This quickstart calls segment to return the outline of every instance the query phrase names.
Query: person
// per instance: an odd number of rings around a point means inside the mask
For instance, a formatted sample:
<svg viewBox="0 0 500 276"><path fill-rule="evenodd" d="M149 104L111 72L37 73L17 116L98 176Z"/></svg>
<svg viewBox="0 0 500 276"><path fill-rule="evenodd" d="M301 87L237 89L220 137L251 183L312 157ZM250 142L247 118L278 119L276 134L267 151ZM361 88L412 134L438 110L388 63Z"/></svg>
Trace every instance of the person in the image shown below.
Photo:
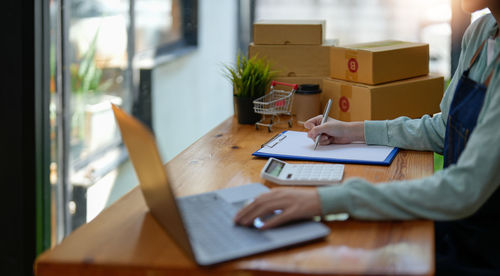
<svg viewBox="0 0 500 276"><path fill-rule="evenodd" d="M385 121L343 122L329 118L326 123L321 125L321 115L307 121L304 126L309 129L308 136L312 139L321 134L320 144L346 143L363 140L368 144L386 145L415 150L431 151L442 153L444 157L444 169L431 176L420 179L390 182L373 185L362 179L348 179L341 185L311 189L294 189L278 188L258 197L250 204L239 211L234 218L235 224L250 225L255 218L269 214L278 209L283 211L265 222L263 229L274 227L289 221L333 213L348 213L352 218L370 220L408 220L422 218L435 220L436 260L436 274L451 275L500 275L500 192L498 188L500 181L500 43L498 27L500 20L500 0L462 0L462 8L468 13L488 7L492 13L480 17L468 27L463 37L459 63L440 105L441 113L431 116L426 115L419 119L403 117Z"/></svg>

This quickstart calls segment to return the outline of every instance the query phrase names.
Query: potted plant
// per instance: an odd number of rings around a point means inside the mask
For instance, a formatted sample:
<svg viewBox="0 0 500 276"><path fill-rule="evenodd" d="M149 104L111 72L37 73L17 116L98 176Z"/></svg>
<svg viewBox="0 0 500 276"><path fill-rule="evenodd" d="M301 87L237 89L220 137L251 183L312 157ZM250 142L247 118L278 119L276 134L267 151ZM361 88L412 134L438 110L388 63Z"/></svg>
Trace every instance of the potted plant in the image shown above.
<svg viewBox="0 0 500 276"><path fill-rule="evenodd" d="M270 63L263 59L256 57L248 58L240 53L237 56L236 64L233 66L225 65L225 76L233 83L233 94L236 107L235 111L240 124L252 124L260 120L261 116L253 111L253 100L264 95L271 80L276 75L276 71L272 71Z"/></svg>
<svg viewBox="0 0 500 276"><path fill-rule="evenodd" d="M70 65L72 97L72 115L71 119L72 123L72 144L80 148L83 143L92 144L93 136L98 135L102 137L107 137L115 133L108 134L101 130L101 133L91 133L91 121L100 120L102 124L106 118L112 117L112 112L108 104L105 109L109 115L103 116L102 112L103 110L102 105L97 105L105 100L114 102L121 101L121 99L113 96L105 95L103 92L107 90L112 84L112 80L108 79L102 82L103 71L97 65L95 59L97 48L98 31L96 31L92 40L89 45L88 49L83 54L81 61ZM102 130L110 130L110 128L103 127ZM99 112L102 114L97 114Z"/></svg>

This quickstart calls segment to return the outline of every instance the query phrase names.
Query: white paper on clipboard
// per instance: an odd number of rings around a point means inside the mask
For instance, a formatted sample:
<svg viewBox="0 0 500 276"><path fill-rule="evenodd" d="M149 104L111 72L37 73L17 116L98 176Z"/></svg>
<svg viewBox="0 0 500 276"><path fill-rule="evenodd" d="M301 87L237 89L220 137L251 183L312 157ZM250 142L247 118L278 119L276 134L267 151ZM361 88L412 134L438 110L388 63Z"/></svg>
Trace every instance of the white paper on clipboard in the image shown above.
<svg viewBox="0 0 500 276"><path fill-rule="evenodd" d="M348 163L374 164L389 165L396 154L398 149L393 147L372 145L367 145L363 143L340 144L320 145L314 151L314 141L307 137L307 132L291 131L284 131L263 145L264 146L252 155L263 157L273 157L287 159Z"/></svg>

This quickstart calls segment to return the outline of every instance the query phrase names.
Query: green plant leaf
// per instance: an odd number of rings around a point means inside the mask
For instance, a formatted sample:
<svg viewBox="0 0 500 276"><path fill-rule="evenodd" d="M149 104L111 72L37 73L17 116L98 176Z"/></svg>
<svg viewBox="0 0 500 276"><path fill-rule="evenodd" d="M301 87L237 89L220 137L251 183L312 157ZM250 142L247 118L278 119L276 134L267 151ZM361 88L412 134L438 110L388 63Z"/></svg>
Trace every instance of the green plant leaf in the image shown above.
<svg viewBox="0 0 500 276"><path fill-rule="evenodd" d="M249 58L239 52L234 66L224 65L224 75L233 85L233 95L238 96L255 98L264 95L268 85L274 76L276 76L276 71L271 70L271 64L267 61L256 56Z"/></svg>
<svg viewBox="0 0 500 276"><path fill-rule="evenodd" d="M79 67L78 75L83 78L90 69L93 63L94 65L94 60L96 49L96 44L99 31L99 29L94 35L93 39L89 45L89 47L84 55Z"/></svg>
<svg viewBox="0 0 500 276"><path fill-rule="evenodd" d="M86 52L82 55L82 59L79 64L70 64L71 83L72 91L76 95L100 92L104 91L109 88L112 84L112 79L107 80L103 83L101 83L101 79L103 74L102 70L96 66L95 60L95 56L97 49L97 40L99 32L99 28L95 34Z"/></svg>

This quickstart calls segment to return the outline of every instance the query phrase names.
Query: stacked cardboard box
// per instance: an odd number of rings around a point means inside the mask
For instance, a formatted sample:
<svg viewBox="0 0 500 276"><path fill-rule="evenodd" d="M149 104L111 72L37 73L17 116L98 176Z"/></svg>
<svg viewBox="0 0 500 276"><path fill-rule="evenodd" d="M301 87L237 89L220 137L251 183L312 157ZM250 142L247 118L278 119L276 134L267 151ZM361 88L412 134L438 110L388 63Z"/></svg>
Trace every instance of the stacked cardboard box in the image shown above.
<svg viewBox="0 0 500 276"><path fill-rule="evenodd" d="M384 41L335 47L336 42L325 43L324 20L276 20L272 21L262 21L254 24L253 42L249 46L249 57L256 56L267 59L278 73L277 81L298 84L319 84L322 91L322 109L330 97L334 103L329 116L346 121L392 119L402 115L416 118L426 114L432 114L439 111L439 104L443 94L443 77L428 75L429 44L398 41Z"/></svg>
<svg viewBox="0 0 500 276"><path fill-rule="evenodd" d="M267 21L261 21L254 24L253 41L249 46L249 57L257 56L266 59L272 64L273 70L276 70L278 75L275 80L286 83L301 84L318 84L321 88L323 78L328 77L330 73L330 47L335 44L335 41L325 42L324 20L269 20ZM295 114L295 103L291 113Z"/></svg>
<svg viewBox="0 0 500 276"><path fill-rule="evenodd" d="M254 24L253 33L253 42L257 45L320 45L324 42L325 34L324 32L325 20L266 20L264 21L260 21Z"/></svg>
<svg viewBox="0 0 500 276"><path fill-rule="evenodd" d="M429 49L427 44L396 41L380 41L382 42L369 43L330 48L330 78L323 78L322 104L324 105L330 97L335 104L329 113L331 117L345 121L376 120L392 119L401 116L407 116L417 118L425 114L431 114L439 112L439 104L443 94L443 88L444 82L443 77L428 74Z"/></svg>
<svg viewBox="0 0 500 276"><path fill-rule="evenodd" d="M270 20L258 22L254 24L253 42L249 46L249 57L256 56L267 59L278 73L278 77L283 81L288 77L296 79L290 79L290 81L299 79L296 78L320 78L329 76L330 70L330 48L331 44L326 44L324 40L324 20Z"/></svg>

